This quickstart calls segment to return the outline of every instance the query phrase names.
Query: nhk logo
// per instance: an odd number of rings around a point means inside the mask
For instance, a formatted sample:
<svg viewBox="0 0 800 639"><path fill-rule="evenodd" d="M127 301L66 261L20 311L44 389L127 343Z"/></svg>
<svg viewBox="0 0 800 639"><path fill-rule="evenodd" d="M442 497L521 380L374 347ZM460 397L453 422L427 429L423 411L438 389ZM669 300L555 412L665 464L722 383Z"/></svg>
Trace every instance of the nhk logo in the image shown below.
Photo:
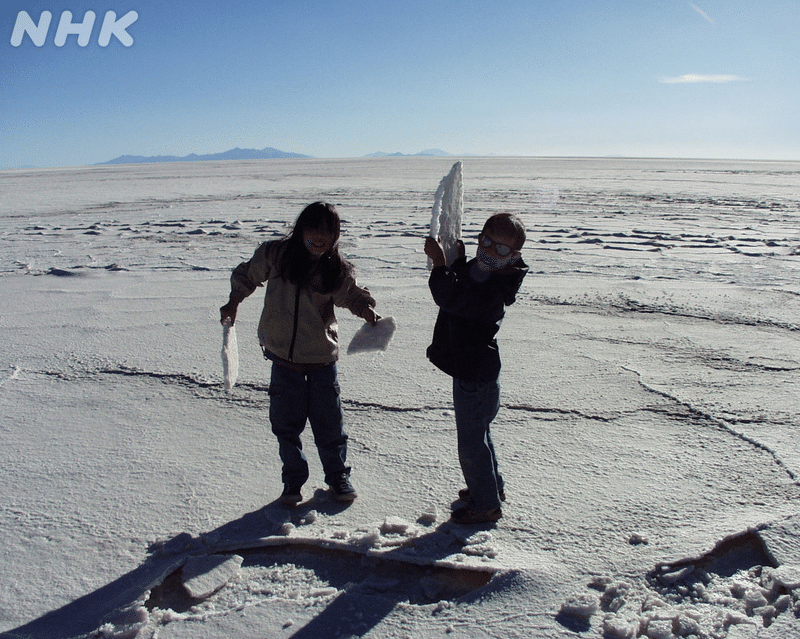
<svg viewBox="0 0 800 639"><path fill-rule="evenodd" d="M52 19L52 13L48 11L42 12L37 24L26 11L21 11L17 16L10 43L15 47L19 47L27 34L35 46L42 47L46 42ZM96 21L96 14L92 11L86 11L82 22L73 22L73 14L69 11L64 11L61 15L55 34L53 42L56 46L61 47L65 44L68 36L76 34L78 46L84 47L89 44ZM101 47L107 47L114 35L124 46L129 47L133 45L133 38L127 33L127 29L138 19L138 13L131 10L118 20L115 11L108 11L105 15L99 33L97 41Z"/></svg>

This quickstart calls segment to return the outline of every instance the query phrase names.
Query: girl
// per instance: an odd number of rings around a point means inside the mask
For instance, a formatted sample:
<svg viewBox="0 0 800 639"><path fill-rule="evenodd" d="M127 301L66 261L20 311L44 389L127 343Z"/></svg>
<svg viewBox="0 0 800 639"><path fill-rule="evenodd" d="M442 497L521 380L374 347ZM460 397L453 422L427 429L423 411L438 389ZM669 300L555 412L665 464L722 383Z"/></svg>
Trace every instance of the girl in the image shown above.
<svg viewBox="0 0 800 639"><path fill-rule="evenodd" d="M347 436L344 431L336 364L339 353L337 323L333 306L343 307L374 325L380 317L372 310L376 303L367 289L357 286L353 266L339 254L340 219L334 205L317 201L304 209L287 238L262 243L250 260L237 266L232 273L230 301L220 309L222 322L234 322L238 304L266 281L265 301L258 328L259 340L265 357L272 362L269 416L273 432L278 439L284 489L279 501L291 506L302 500L301 489L309 476L308 464L302 449L300 435L309 420L325 475L325 480L338 501L351 501L357 497L349 478L351 468L346 465Z"/></svg>

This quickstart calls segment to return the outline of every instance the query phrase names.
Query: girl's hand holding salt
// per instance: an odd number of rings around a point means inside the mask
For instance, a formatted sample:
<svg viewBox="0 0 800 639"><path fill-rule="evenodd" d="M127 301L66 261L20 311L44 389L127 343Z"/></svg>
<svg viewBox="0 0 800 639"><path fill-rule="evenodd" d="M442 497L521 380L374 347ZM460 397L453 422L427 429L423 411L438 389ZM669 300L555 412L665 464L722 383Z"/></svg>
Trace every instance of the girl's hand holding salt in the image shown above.
<svg viewBox="0 0 800 639"><path fill-rule="evenodd" d="M361 317L366 321L373 325L371 326L376 326L378 321L381 317L376 313L373 308L367 306L362 312Z"/></svg>
<svg viewBox="0 0 800 639"><path fill-rule="evenodd" d="M226 320L230 320L231 327L235 322L238 305L233 302L228 302L227 304L220 308L221 319L221 323L225 326Z"/></svg>

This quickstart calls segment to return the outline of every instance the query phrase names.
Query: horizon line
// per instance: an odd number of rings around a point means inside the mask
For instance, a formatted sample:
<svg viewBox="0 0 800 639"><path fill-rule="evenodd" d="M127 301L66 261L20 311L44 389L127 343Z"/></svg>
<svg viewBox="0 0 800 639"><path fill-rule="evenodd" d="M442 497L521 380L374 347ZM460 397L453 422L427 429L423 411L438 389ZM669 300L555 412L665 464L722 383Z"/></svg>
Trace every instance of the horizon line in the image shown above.
<svg viewBox="0 0 800 639"><path fill-rule="evenodd" d="M139 164L181 164L203 162L300 162L336 160L394 161L404 159L447 159L460 158L483 159L597 159L622 160L706 161L733 162L800 162L800 156L796 158L753 157L691 156L626 155L615 154L599 155L590 154L586 155L527 155L471 154L426 155L412 154L388 154L377 157L373 155L361 156L310 156L298 158L219 159L215 160L187 160L180 158L173 161L161 162L139 162L110 164L106 162L89 164L5 167L0 168L0 172L16 171L103 168L119 166L133 166Z"/></svg>

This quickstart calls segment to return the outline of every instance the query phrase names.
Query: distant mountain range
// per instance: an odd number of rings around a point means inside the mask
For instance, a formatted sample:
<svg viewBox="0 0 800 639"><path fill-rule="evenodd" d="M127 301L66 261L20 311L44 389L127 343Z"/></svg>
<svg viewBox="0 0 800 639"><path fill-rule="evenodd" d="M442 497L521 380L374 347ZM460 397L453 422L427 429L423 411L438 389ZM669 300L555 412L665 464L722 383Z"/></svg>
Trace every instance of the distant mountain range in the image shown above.
<svg viewBox="0 0 800 639"><path fill-rule="evenodd" d="M428 149L415 154L404 154L399 152L391 153L377 152L370 154L364 157L373 157L377 158L382 157L409 157L426 156L430 157L451 156L451 154L440 149Z"/></svg>
<svg viewBox="0 0 800 639"><path fill-rule="evenodd" d="M306 155L282 151L269 147L260 150L252 149L241 149L237 147L226 152L202 155L192 154L183 157L173 156L143 156L123 155L110 161L99 163L103 165L116 164L148 163L169 162L206 161L235 160L280 159L303 159L313 157Z"/></svg>
<svg viewBox="0 0 800 639"><path fill-rule="evenodd" d="M240 160L277 159L309 159L314 157L297 153L283 151L270 147L262 149L241 149L237 147L226 152L201 155L193 153L183 157L175 156L144 156L126 155L98 164L102 165L172 162L205 161ZM450 156L448 152L438 149L428 149L415 154L392 153L376 152L363 157L379 158L384 157L412 157L425 156L429 157Z"/></svg>

